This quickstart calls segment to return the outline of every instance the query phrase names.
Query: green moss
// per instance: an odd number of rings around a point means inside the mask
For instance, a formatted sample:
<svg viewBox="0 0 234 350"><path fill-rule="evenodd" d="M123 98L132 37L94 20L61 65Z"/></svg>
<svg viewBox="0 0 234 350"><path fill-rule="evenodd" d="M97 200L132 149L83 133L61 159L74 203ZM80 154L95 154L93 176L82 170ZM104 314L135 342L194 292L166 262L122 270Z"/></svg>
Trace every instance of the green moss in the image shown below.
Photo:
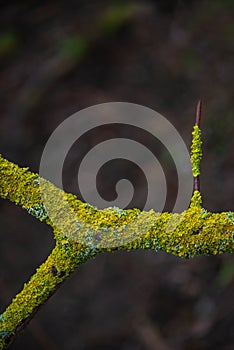
<svg viewBox="0 0 234 350"><path fill-rule="evenodd" d="M190 207L193 208L197 208L201 207L202 203L202 199L201 194L198 190L195 190L191 199L191 202ZM204 208L203 209L203 213L205 213L206 212Z"/></svg>
<svg viewBox="0 0 234 350"><path fill-rule="evenodd" d="M58 242L54 249L45 262L39 267L31 278L28 283L25 283L23 289L13 300L2 316L2 321L0 327L0 332L4 332L4 341L13 334L17 326L21 325L25 319L29 318L32 313L42 304L47 300L49 296L53 293L60 283L70 275L78 265L85 262L88 258L92 258L95 254L90 250L84 248L79 245L75 245L71 242L65 250L62 244ZM53 272L53 268L56 268L56 276Z"/></svg>
<svg viewBox="0 0 234 350"><path fill-rule="evenodd" d="M200 191L195 191L191 200L190 208L181 214L155 213L153 210L147 213L141 212L137 209L125 210L114 207L101 210L80 201L74 195L65 193L49 182L45 181L50 200L54 205L55 214L59 216L64 226L56 227L47 212L42 201L39 185L42 181L37 174L33 174L25 168L21 168L1 157L0 168L0 195L20 205L37 218L53 227L56 242L67 255L72 244L77 248L81 242L85 248L92 249L96 251L109 251L117 249L136 249L140 248L147 249L162 250L180 256L193 256L204 253L214 254L233 249L234 216L232 212L216 214L209 213L201 206L202 202ZM68 203L74 214L72 222L66 211L61 212L59 195ZM132 224L131 229L133 233L138 231L134 239L128 240L129 230L129 224ZM114 247L112 243L120 237L119 247ZM100 243L105 238L105 246Z"/></svg>
<svg viewBox="0 0 234 350"><path fill-rule="evenodd" d="M102 210L80 201L74 195L63 192L48 181L41 179L38 174L31 173L27 168L21 168L0 156L0 196L8 199L25 209L39 220L44 221L53 228L54 235L56 243L55 247L47 259L36 271L29 281L24 286L23 290L14 298L12 302L0 317L0 348L1 350L16 331L48 298L69 275L81 264L94 257L97 253L124 249L128 250L137 249L148 249L170 253L179 257L189 258L202 254L210 254L214 255L226 252L234 252L234 213L230 212L216 213L211 213L202 208L202 199L199 191L194 192L189 209L180 214L164 213L156 213L152 210L148 212L142 212L138 209L124 210L115 207ZM193 167L198 168L201 156L201 148L200 133L195 127L192 150ZM46 208L41 195L41 188L42 182L46 188L46 194L53 207L55 217L59 217L62 224L57 227ZM73 216L61 209L62 200L68 204ZM198 173L197 169L194 174Z"/></svg>
<svg viewBox="0 0 234 350"><path fill-rule="evenodd" d="M201 131L197 125L195 125L193 129L192 136L191 155L191 160L193 176L196 177L199 175L200 175L200 164L202 156L202 148Z"/></svg>
<svg viewBox="0 0 234 350"><path fill-rule="evenodd" d="M29 208L27 208L28 213L34 216L41 221L43 221L47 219L48 218L48 214L44 205L43 204L39 204L35 207Z"/></svg>

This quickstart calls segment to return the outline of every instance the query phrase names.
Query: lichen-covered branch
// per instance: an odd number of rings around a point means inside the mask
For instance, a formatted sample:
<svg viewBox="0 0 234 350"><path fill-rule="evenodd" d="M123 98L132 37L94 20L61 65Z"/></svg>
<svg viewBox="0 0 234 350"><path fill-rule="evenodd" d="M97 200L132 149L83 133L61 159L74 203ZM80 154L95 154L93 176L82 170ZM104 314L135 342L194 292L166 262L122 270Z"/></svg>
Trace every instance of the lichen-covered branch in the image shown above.
<svg viewBox="0 0 234 350"><path fill-rule="evenodd" d="M38 174L32 173L26 168L22 168L0 156L0 196L7 199L20 206L41 221L45 222L52 227L56 243L55 247L45 262L41 265L8 307L0 316L0 349L5 349L32 317L38 309L56 290L61 283L80 265L100 252L113 251L119 249L151 249L156 251L160 250L181 257L192 257L202 254L213 255L228 252L234 252L234 213L230 212L215 213L207 212L202 206L201 196L199 190L194 191L190 206L187 210L180 214L149 212L142 212L138 209L124 210L117 208L108 208L101 210L79 200L74 195L65 193L48 181L40 178ZM201 155L200 129L197 125L194 130L191 154L194 176L198 174ZM41 193L41 184L46 187L46 192L54 208L53 217L57 216L64 225L57 227L46 209ZM61 198L66 201L74 213L76 219L72 221L66 211L61 211ZM136 234L129 238L129 231ZM118 244L112 243L119 238Z"/></svg>
<svg viewBox="0 0 234 350"><path fill-rule="evenodd" d="M194 128L192 134L191 156L192 172L193 172L194 182L194 190L196 190L200 191L200 164L202 157L202 146L201 131L200 127L201 117L201 112L202 104L200 99L199 101L196 110L196 119Z"/></svg>

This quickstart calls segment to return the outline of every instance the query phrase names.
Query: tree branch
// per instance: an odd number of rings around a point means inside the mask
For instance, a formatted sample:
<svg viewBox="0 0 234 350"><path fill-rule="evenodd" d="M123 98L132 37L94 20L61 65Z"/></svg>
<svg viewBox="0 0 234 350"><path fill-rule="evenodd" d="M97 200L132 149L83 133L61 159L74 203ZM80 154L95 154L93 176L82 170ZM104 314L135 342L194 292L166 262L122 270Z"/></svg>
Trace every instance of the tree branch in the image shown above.
<svg viewBox="0 0 234 350"><path fill-rule="evenodd" d="M192 137L191 154L191 158L192 168L194 179L193 191L200 191L200 164L202 156L202 148L201 131L200 127L201 119L202 103L200 99L197 104L196 110L196 114L195 123L192 134L193 138Z"/></svg>
<svg viewBox="0 0 234 350"><path fill-rule="evenodd" d="M0 349L6 349L39 309L57 289L66 278L81 264L92 258L98 253L123 249L129 250L138 249L151 249L156 251L160 250L177 256L190 258L201 254L214 255L226 252L234 252L234 213L230 212L214 213L208 212L202 208L202 199L199 191L195 188L189 208L181 214L163 213L157 213L152 210L148 212L142 212L138 209L124 210L114 207L101 210L79 200L74 195L66 193L49 182L39 177L39 175L31 172L26 168L22 168L6 159L0 156L0 197L5 198L20 206L41 221L45 222L52 227L56 244L48 258L36 271L0 317ZM201 147L201 135L199 127L200 119L199 111L197 122L194 127L191 151L191 159L194 178L200 174ZM47 199L53 204L53 214L45 207L41 192L41 187L46 188ZM61 206L63 202L70 207L75 218L71 219L67 211L61 211ZM59 217L61 225L55 226L53 218ZM200 112L200 103L198 108Z"/></svg>

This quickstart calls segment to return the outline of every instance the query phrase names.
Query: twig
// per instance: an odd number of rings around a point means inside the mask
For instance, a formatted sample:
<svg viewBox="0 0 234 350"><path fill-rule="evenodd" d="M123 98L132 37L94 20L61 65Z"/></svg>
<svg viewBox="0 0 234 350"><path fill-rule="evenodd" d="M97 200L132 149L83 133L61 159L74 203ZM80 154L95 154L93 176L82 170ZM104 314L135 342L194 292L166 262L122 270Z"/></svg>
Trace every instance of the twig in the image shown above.
<svg viewBox="0 0 234 350"><path fill-rule="evenodd" d="M200 128L201 117L202 107L202 102L200 99L197 104L196 111L196 120L195 125L196 125Z"/></svg>
<svg viewBox="0 0 234 350"><path fill-rule="evenodd" d="M197 104L196 111L196 117L195 124L200 130L201 117L202 107L202 103L200 99ZM200 192L200 175L196 175L198 176L194 177L193 188L193 192L198 191Z"/></svg>

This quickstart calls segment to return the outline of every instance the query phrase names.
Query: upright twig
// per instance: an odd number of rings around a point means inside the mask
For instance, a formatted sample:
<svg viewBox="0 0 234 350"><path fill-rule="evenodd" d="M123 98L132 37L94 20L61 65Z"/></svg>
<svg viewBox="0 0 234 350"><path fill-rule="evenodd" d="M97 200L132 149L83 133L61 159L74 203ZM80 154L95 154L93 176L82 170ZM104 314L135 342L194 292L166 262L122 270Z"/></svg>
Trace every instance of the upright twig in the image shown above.
<svg viewBox="0 0 234 350"><path fill-rule="evenodd" d="M196 111L196 120L195 125L197 125L200 129L201 117L202 106L202 102L200 99L197 104Z"/></svg>
<svg viewBox="0 0 234 350"><path fill-rule="evenodd" d="M200 129L201 118L202 104L201 100L199 100L197 104L196 111L196 118L195 125ZM194 177L193 191L197 191L196 190L200 192L200 175L198 175Z"/></svg>
<svg viewBox="0 0 234 350"><path fill-rule="evenodd" d="M200 127L201 117L201 110L202 104L200 99L197 104L196 111L196 115L195 124L193 128L192 136L191 153L191 161L193 177L194 178L193 185L193 192L200 192L200 177L199 179L200 173L200 164L202 156L202 148L201 131Z"/></svg>

